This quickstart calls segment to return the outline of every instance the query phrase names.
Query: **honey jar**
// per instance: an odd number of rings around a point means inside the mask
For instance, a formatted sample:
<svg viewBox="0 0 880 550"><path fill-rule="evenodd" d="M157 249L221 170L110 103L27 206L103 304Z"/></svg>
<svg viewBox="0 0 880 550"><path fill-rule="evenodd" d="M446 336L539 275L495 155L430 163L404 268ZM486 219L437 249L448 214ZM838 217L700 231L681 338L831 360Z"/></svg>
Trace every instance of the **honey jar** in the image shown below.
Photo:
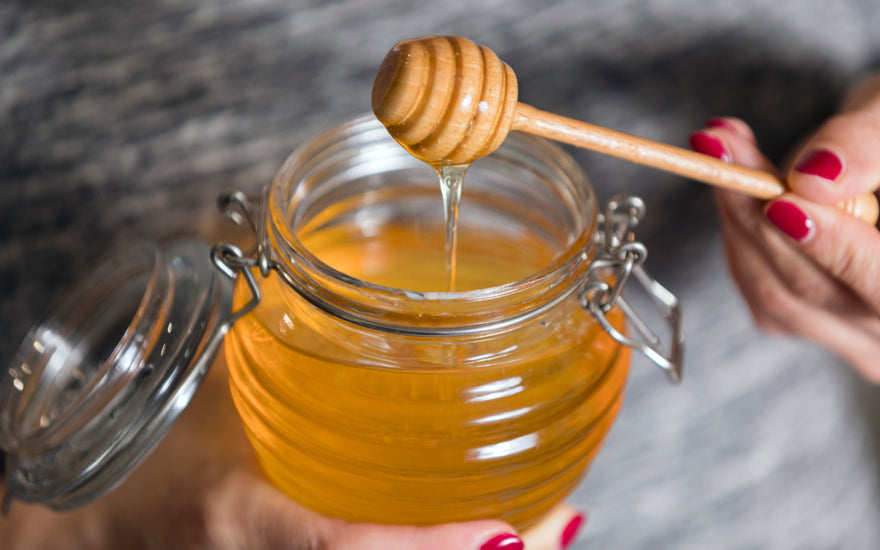
<svg viewBox="0 0 880 550"><path fill-rule="evenodd" d="M266 477L289 497L322 514L355 521L425 524L498 517L521 529L530 526L578 485L604 440L622 403L632 347L646 353L676 381L680 374L681 344L677 301L644 271L645 249L632 234L644 207L637 198L613 199L603 211L582 169L560 148L540 138L513 133L495 153L474 163L466 174L458 219L453 276L444 242L448 227L435 173L396 144L372 116L346 122L308 140L290 156L258 201L233 193L222 202L227 213L250 221L258 244L250 255L227 243L208 248L189 242L169 249L145 245L132 246L85 286L96 290L90 307L75 302L32 332L0 384L4 396L0 443L8 453L7 496L67 510L96 498L124 478L157 443L192 395L222 339L233 400ZM671 328L671 343L663 345L628 303L620 289L635 280L655 299ZM71 422L65 430L46 430L60 419ZM95 418L106 419L101 437L94 430ZM184 285L160 293L159 285ZM82 407L87 391L94 406Z"/></svg>

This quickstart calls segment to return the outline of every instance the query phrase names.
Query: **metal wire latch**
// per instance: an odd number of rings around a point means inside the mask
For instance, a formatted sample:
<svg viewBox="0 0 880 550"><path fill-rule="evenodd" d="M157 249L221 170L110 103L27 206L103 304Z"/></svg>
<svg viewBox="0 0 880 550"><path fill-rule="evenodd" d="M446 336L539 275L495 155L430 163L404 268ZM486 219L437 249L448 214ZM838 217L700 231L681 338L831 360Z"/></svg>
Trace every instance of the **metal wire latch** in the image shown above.
<svg viewBox="0 0 880 550"><path fill-rule="evenodd" d="M664 370L673 384L681 381L684 340L679 302L675 296L655 280L645 271L643 264L647 256L647 249L643 244L635 240L633 231L645 213L644 201L636 197L614 197L608 202L604 214L600 215L595 256L585 275L585 284L580 293L580 304L589 310L604 329L618 342L642 353ZM660 337L654 332L623 296L623 289L632 276L639 283L658 308L670 331L670 342L666 353ZM620 307L636 334L632 337L624 334L611 324L606 315L615 305Z"/></svg>
<svg viewBox="0 0 880 550"><path fill-rule="evenodd" d="M211 259L216 268L229 278L234 280L240 275L244 278L251 293L251 299L236 311L231 313L225 325L225 329L219 338L239 319L255 308L261 300L262 296L252 268L258 268L261 275L265 278L275 266L266 249L264 215L254 211L254 207L263 208L268 204L267 198L268 186L263 189L261 199L254 199L239 191L221 194L218 200L218 205L223 215L237 224L247 223L258 237L256 250L246 255L236 246L230 243L218 243L211 248Z"/></svg>

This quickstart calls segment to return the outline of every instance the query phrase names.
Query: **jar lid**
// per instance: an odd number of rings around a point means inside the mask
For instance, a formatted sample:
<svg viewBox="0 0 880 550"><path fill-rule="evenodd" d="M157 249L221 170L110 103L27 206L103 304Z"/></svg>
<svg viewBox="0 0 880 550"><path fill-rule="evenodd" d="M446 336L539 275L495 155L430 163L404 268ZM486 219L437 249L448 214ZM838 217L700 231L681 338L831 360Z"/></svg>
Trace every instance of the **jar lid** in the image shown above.
<svg viewBox="0 0 880 550"><path fill-rule="evenodd" d="M162 247L146 242L131 243L113 253L97 270L77 284L48 316L28 333L8 368L0 376L0 446L6 453L6 507L12 499L41 504L59 510L73 509L100 497L125 479L156 446L191 399L208 370L226 328L232 300L233 281L215 269L208 246L197 241L181 241Z"/></svg>

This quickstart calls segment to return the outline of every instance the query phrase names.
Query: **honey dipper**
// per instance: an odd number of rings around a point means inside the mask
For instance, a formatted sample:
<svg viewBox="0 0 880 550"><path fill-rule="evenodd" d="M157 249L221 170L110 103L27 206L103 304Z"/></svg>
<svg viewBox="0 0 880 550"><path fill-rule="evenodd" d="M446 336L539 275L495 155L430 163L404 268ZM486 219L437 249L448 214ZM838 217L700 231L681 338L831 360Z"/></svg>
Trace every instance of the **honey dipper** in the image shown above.
<svg viewBox="0 0 880 550"><path fill-rule="evenodd" d="M510 130L518 130L610 155L710 184L738 191L761 199L773 199L787 190L786 184L772 173L731 164L696 152L542 111L517 101L518 88L515 73L489 49L462 37L430 36L401 42L387 54L378 71L372 90L372 108L378 120L385 125L392 137L417 157L431 164L465 164L491 153L501 144ZM845 211L872 224L877 223L878 203L874 193L866 193L837 205Z"/></svg>

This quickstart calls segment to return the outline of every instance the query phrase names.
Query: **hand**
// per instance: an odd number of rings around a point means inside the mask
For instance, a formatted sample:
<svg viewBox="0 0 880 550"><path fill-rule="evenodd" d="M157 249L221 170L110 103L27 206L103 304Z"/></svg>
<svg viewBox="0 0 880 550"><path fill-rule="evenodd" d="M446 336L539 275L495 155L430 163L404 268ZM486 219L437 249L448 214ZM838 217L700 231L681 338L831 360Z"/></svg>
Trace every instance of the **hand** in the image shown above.
<svg viewBox="0 0 880 550"><path fill-rule="evenodd" d="M158 448L150 456L125 483L98 501L72 512L59 513L37 506L14 502L9 519L0 519L0 536L5 548L35 550L64 547L70 549L154 549L341 550L409 550L430 549L469 550L517 550L523 547L513 527L500 521L486 520L422 527L361 524L325 517L296 504L263 479L230 398L224 361L216 361L195 397ZM540 524L521 537L531 550L556 550L575 537L580 516L568 506L559 506Z"/></svg>
<svg viewBox="0 0 880 550"><path fill-rule="evenodd" d="M839 355L869 380L880 384L880 286L880 232L874 227L844 213L832 205L865 192L876 190L880 181L880 76L866 81L850 97L838 115L831 118L797 150L786 178L792 192L768 203L722 189L716 192L728 261L734 277L759 326L768 331L807 337ZM712 120L707 128L691 136L693 149L729 161L759 169L777 171L770 161L760 153L754 134L742 120L730 118Z"/></svg>

